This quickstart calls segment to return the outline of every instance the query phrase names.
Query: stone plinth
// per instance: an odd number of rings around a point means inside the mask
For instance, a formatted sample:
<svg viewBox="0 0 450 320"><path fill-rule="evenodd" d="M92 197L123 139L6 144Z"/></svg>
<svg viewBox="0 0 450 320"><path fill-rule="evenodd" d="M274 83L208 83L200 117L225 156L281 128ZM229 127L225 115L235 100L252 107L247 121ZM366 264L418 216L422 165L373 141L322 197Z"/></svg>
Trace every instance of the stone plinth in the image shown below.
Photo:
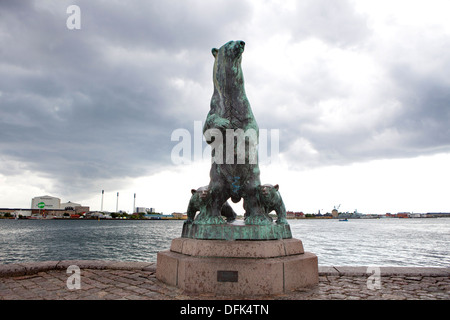
<svg viewBox="0 0 450 320"><path fill-rule="evenodd" d="M217 224L213 225L209 224L201 224L193 223L189 224L185 223L183 226L182 237L195 239L212 240L266 240L287 239L292 238L290 227L288 224L281 224L271 223L263 225L246 225L243 221L237 220L231 223Z"/></svg>
<svg viewBox="0 0 450 320"><path fill-rule="evenodd" d="M297 239L286 239L262 241L247 241L203 240L183 238L177 238L172 241L170 250L159 252L157 258L156 278L170 285L176 286L189 293L214 293L218 295L267 295L284 293L302 288L314 286L318 283L318 263L317 256L308 252L304 252L302 242Z"/></svg>

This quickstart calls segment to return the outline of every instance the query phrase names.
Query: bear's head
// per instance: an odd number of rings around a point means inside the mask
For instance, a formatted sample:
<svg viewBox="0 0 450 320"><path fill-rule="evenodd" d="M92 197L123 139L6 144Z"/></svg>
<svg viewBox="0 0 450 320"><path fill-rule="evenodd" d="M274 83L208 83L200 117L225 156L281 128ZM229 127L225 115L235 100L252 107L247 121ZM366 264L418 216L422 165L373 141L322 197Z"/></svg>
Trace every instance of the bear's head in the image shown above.
<svg viewBox="0 0 450 320"><path fill-rule="evenodd" d="M192 189L191 191L192 195L197 195L202 201L206 200L209 194L209 188L208 186L204 186L197 189Z"/></svg>
<svg viewBox="0 0 450 320"><path fill-rule="evenodd" d="M244 41L239 40L237 41L230 41L218 49L213 47L212 52L214 58L213 79L215 90L212 100L222 99L222 97L226 97L226 100L246 100L244 86L244 80L241 66L242 56L245 45ZM232 105L239 105L237 101Z"/></svg>
<svg viewBox="0 0 450 320"><path fill-rule="evenodd" d="M262 198L261 200L265 203L271 203L275 201L278 197L278 195L279 185L277 184L274 186L270 184L266 184L264 185L260 185L260 187Z"/></svg>
<svg viewBox="0 0 450 320"><path fill-rule="evenodd" d="M211 50L213 55L217 60L218 57L222 58L235 60L234 59L240 58L244 50L245 45L244 41L239 40L237 41L230 41L223 45L220 49L214 48Z"/></svg>

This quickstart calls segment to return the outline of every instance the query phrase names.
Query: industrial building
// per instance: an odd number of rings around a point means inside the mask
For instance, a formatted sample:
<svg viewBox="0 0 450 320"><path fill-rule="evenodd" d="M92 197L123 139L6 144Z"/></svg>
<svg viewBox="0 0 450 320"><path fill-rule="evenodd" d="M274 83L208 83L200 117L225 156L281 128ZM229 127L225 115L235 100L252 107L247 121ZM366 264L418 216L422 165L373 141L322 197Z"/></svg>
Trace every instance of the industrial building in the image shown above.
<svg viewBox="0 0 450 320"><path fill-rule="evenodd" d="M59 198L46 195L44 196L40 196L32 198L31 207L31 209L44 209L48 210L61 209L61 201Z"/></svg>
<svg viewBox="0 0 450 320"><path fill-rule="evenodd" d="M62 204L60 198L55 197L46 195L44 196L34 197L32 200L31 209L39 209L48 211L49 210L74 210L80 212L89 211L89 207L82 206L81 204L69 201Z"/></svg>
<svg viewBox="0 0 450 320"><path fill-rule="evenodd" d="M155 208L138 207L137 206L135 212L138 213L156 213Z"/></svg>
<svg viewBox="0 0 450 320"><path fill-rule="evenodd" d="M62 204L60 198L55 197L47 195L32 198L31 205L31 209L17 208L0 208L0 213L4 214L7 213L11 214L14 216L20 216L32 218L35 217L41 218L39 217L60 217L67 216L80 215L89 212L90 210L89 206L83 206L80 204L69 201Z"/></svg>

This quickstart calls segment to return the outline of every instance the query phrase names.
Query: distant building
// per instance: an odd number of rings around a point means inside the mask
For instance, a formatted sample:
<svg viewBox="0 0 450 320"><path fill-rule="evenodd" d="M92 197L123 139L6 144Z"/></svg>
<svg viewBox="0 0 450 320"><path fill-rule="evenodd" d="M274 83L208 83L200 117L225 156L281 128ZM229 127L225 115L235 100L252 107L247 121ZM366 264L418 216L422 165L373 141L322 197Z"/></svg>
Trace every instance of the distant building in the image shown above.
<svg viewBox="0 0 450 320"><path fill-rule="evenodd" d="M331 213L331 214L333 218L337 218L339 215L338 210L337 209L333 209Z"/></svg>
<svg viewBox="0 0 450 320"><path fill-rule="evenodd" d="M351 218L362 218L363 216L363 214L359 212L358 213L356 209L353 213L351 212L342 212L338 214L338 216L340 219Z"/></svg>
<svg viewBox="0 0 450 320"><path fill-rule="evenodd" d="M84 214L90 211L90 207L88 206L80 206L82 205L75 207L74 210L76 214Z"/></svg>
<svg viewBox="0 0 450 320"><path fill-rule="evenodd" d="M409 218L411 214L412 213L406 212L399 212L396 214L386 213L386 217L395 218Z"/></svg>
<svg viewBox="0 0 450 320"><path fill-rule="evenodd" d="M187 214L180 213L174 212L173 211L172 216L176 219L187 219Z"/></svg>
<svg viewBox="0 0 450 320"><path fill-rule="evenodd" d="M431 212L424 215L427 217L450 217L450 213L448 212Z"/></svg>
<svg viewBox="0 0 450 320"><path fill-rule="evenodd" d="M71 207L74 211L76 207L80 207L81 205L82 204L72 202L70 201L66 202L68 203L61 203L60 205L60 209L66 209L70 210Z"/></svg>
<svg viewBox="0 0 450 320"><path fill-rule="evenodd" d="M31 209L44 209L48 210L61 209L61 201L59 198L46 195L45 196L41 196L32 198L31 207Z"/></svg>
<svg viewBox="0 0 450 320"><path fill-rule="evenodd" d="M286 214L287 214L287 218L290 219L300 218L304 218L304 214L303 212L299 212L287 211Z"/></svg>
<svg viewBox="0 0 450 320"><path fill-rule="evenodd" d="M409 214L411 213L408 212L400 212L396 214L397 218L409 218Z"/></svg>
<svg viewBox="0 0 450 320"><path fill-rule="evenodd" d="M136 208L136 213L147 213L147 212L151 213L155 213L155 208L138 207L136 207Z"/></svg>
<svg viewBox="0 0 450 320"><path fill-rule="evenodd" d="M31 205L31 211L30 215L56 216L59 217L65 215L63 214L78 215L83 214L90 211L90 206L82 206L81 204L69 201L62 204L60 198L55 197L47 195L32 198Z"/></svg>

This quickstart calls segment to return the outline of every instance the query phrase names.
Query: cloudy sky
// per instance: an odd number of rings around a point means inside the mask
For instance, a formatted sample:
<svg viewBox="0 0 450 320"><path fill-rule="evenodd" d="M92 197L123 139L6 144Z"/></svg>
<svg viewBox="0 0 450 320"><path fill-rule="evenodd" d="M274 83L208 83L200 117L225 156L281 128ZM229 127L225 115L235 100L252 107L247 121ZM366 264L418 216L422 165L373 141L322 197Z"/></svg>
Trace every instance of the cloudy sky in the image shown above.
<svg viewBox="0 0 450 320"><path fill-rule="evenodd" d="M109 1L0 0L0 207L30 207L32 197L48 194L90 206L92 210L100 210L101 190L105 190L104 210L115 211L116 192L120 192L119 209L131 212L133 205L133 193L137 193L136 206L153 207L165 213L185 212L192 188L209 184L209 158L194 157L195 123L205 120L213 90L211 48L220 46L230 40L244 40L246 45L242 63L248 97L260 128L279 133L279 154L260 163L262 183L278 184L288 210L309 212L328 211L340 204L340 210L365 213L450 211L450 26L448 1L296 0L292 1L232 0L215 1L193 0ZM191 163L175 164L171 151L180 141L172 141L172 132L183 128L192 134ZM80 29L67 28L73 22L70 4L80 7Z"/></svg>

